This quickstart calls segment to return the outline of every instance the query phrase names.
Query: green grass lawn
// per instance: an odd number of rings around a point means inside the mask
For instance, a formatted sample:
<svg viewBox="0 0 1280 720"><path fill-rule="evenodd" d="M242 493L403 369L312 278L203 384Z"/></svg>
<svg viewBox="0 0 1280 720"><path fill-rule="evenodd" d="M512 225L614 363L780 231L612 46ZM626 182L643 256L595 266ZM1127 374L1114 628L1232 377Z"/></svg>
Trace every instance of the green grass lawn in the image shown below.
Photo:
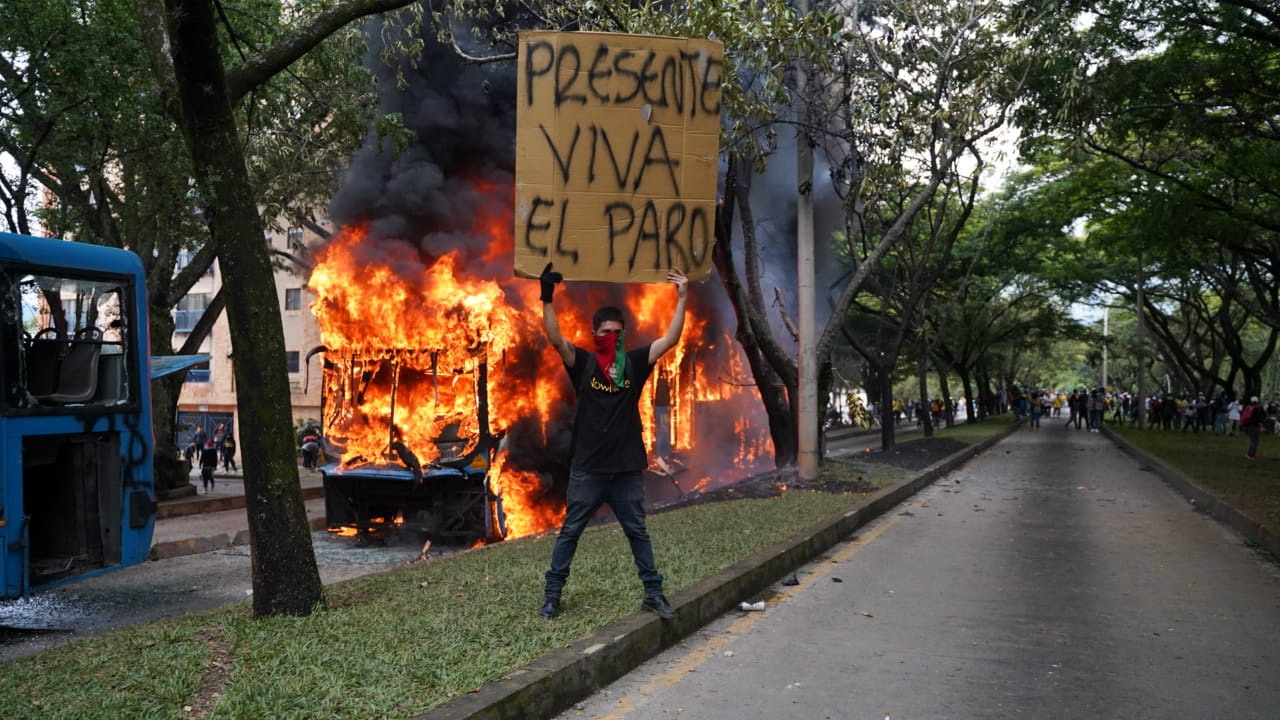
<svg viewBox="0 0 1280 720"><path fill-rule="evenodd" d="M1226 437L1209 433L1184 433L1179 431L1137 430L1130 426L1122 427L1112 426L1112 430L1142 449L1182 472L1202 487L1265 527L1271 532L1280 534L1280 440L1274 435L1262 437L1259 446L1259 457L1252 461L1245 457L1248 441L1245 436Z"/></svg>
<svg viewBox="0 0 1280 720"><path fill-rule="evenodd" d="M563 615L552 623L536 617L554 534L505 542L452 557L332 585L325 589L326 608L308 617L251 620L248 603L106 633L3 665L0 675L0 718L187 718L208 709L208 718L401 718L419 714L500 677L538 657L638 609L641 591L625 539L616 523L591 528L582 540L564 597ZM750 555L858 503L863 495L792 490L775 499L732 501L693 506L652 515L648 522L668 594L676 593ZM843 482L862 478L877 488L906 478L899 469L871 463L841 462L824 465L824 481ZM983 423L982 438L1007 427L1007 423Z"/></svg>

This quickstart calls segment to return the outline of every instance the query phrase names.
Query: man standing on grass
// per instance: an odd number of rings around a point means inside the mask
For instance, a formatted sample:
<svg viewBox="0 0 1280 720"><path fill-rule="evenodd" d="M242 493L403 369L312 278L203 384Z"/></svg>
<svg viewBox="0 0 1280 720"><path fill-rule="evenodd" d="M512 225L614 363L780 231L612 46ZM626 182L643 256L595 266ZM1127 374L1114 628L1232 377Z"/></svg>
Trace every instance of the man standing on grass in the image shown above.
<svg viewBox="0 0 1280 720"><path fill-rule="evenodd" d="M648 464L639 409L640 393L656 361L677 344L683 331L688 279L679 268L671 268L666 279L677 287L677 305L665 335L651 344L625 351L625 323L622 311L612 306L598 309L592 318L593 352L573 345L563 338L552 302L554 286L564 278L548 263L540 277L544 332L551 345L561 357L577 393L565 518L553 549L549 570L545 574L544 602L538 614L549 621L560 613L561 596L580 537L594 514L605 502L610 506L628 540L644 591L642 607L669 621L675 615L663 592L663 578L656 568L652 546L645 523L643 473Z"/></svg>
<svg viewBox="0 0 1280 720"><path fill-rule="evenodd" d="M1257 396L1253 396L1250 401L1244 407L1241 412L1240 428L1249 438L1249 444L1246 455L1248 459L1256 459L1256 455L1265 414Z"/></svg>

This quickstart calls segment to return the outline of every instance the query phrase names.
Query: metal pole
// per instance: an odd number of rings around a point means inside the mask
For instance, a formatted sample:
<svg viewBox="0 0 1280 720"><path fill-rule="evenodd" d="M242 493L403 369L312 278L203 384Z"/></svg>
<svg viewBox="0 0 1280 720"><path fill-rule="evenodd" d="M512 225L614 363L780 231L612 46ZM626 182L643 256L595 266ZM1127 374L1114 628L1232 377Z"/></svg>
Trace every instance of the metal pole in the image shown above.
<svg viewBox="0 0 1280 720"><path fill-rule="evenodd" d="M797 108L797 177L798 191L797 214L797 301L799 326L798 389L798 443L797 466L799 478L804 481L815 480L818 474L818 418L815 328L816 302L815 287L813 220L813 160L808 129L808 112L806 102L807 68L801 60L797 68L796 92ZM809 0L799 0L799 12L805 16L809 11Z"/></svg>

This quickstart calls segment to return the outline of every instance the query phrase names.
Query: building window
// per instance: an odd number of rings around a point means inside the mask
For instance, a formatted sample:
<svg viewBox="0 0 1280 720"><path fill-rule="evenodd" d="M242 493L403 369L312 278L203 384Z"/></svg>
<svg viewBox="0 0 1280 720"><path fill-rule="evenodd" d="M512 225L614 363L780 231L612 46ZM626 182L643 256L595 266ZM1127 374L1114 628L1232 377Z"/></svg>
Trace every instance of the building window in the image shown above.
<svg viewBox="0 0 1280 720"><path fill-rule="evenodd" d="M292 227L287 230L287 247L289 251L295 254L301 255L306 252L306 248L303 242L303 229L300 227Z"/></svg>
<svg viewBox="0 0 1280 720"><path fill-rule="evenodd" d="M180 272L188 266L194 259L196 253L190 250L180 250L177 257L174 270L175 274ZM213 264L211 263L206 269L204 274L213 275Z"/></svg>
<svg viewBox="0 0 1280 720"><path fill-rule="evenodd" d="M285 296L284 298L286 311L295 311L301 309L301 288L285 289Z"/></svg>
<svg viewBox="0 0 1280 720"><path fill-rule="evenodd" d="M206 383L210 382L210 369L209 362L207 361L191 367L187 372L186 382L197 383Z"/></svg>
<svg viewBox="0 0 1280 720"><path fill-rule="evenodd" d="M191 332L206 310L211 298L210 293L189 293L177 305L174 312L175 332Z"/></svg>
<svg viewBox="0 0 1280 720"><path fill-rule="evenodd" d="M286 357L287 371L292 374L300 372L300 353L297 351L286 351Z"/></svg>

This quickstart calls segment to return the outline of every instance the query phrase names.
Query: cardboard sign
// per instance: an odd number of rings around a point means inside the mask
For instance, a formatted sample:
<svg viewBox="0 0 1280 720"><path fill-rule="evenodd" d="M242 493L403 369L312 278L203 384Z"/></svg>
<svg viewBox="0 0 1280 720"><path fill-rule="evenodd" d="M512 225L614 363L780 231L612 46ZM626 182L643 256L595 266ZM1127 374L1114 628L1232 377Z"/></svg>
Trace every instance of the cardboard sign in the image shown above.
<svg viewBox="0 0 1280 720"><path fill-rule="evenodd" d="M515 236L515 271L518 276L537 277L549 261L568 279L620 282L662 282L671 266L682 268L692 280L705 280L711 268L717 186L723 46L717 41L601 33L563 33L538 31L519 34Z"/></svg>

